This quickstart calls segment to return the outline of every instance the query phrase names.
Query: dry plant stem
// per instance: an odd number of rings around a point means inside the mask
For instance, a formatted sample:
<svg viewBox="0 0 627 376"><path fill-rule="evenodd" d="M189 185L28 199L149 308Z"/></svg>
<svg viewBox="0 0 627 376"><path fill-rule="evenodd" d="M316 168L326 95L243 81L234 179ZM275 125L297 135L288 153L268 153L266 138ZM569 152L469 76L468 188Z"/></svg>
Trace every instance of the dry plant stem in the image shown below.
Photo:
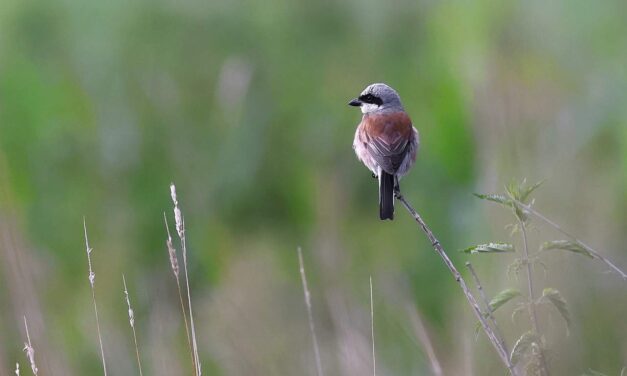
<svg viewBox="0 0 627 376"><path fill-rule="evenodd" d="M461 275L449 258L442 246L421 217L411 205L406 200L399 192L396 196L397 197L419 225L431 243L434 249L443 260L446 266L453 275L456 281L458 282L476 317L479 321L483 329L496 351L504 365L508 365L508 354L502 346L496 335L483 316L482 312L478 304Z"/></svg>
<svg viewBox="0 0 627 376"><path fill-rule="evenodd" d="M527 205L515 199L516 204L523 208L526 211L532 214L549 225L554 228L559 232L571 239L580 245L584 248L591 254L603 262L622 277L624 281L627 281L627 275L624 271L619 268L612 262L597 251L570 233L565 230L560 226L556 223L545 216L541 213L534 209L529 205Z"/></svg>
<svg viewBox="0 0 627 376"><path fill-rule="evenodd" d="M89 280L91 288L92 296L92 300L94 308L95 315L97 327L97 331L100 348L102 362L104 375L107 376L107 371L105 358L104 354L102 338L101 333L98 313L95 294L95 274L92 269L91 254L93 249L89 247L86 226L86 222L84 217L84 231L86 250L88 260L89 272Z"/></svg>
<svg viewBox="0 0 627 376"><path fill-rule="evenodd" d="M425 348L430 364L432 372L434 376L442 376L443 374L442 368L437 358L432 344L427 333L427 331L416 309L412 306L408 304L406 309L410 317L411 322L416 336Z"/></svg>
<svg viewBox="0 0 627 376"><path fill-rule="evenodd" d="M194 355L194 359L196 367L196 375L201 376L201 368L198 353L196 336L195 331L195 327L193 317L191 301L191 296L189 284L189 279L188 274L185 239L184 235L181 239L182 250L184 263L184 270L185 276L188 305L190 319L190 323L192 342L192 346Z"/></svg>
<svg viewBox="0 0 627 376"><path fill-rule="evenodd" d="M540 336L540 332L535 303L535 298L532 277L533 277L532 264L529 255L526 226L523 220L519 220L523 241L524 261L526 268L527 275L528 299L529 313L531 320L533 331ZM541 366L541 375L548 375L548 370L544 356L543 351L539 351L539 355Z"/></svg>
<svg viewBox="0 0 627 376"><path fill-rule="evenodd" d="M192 342L192 346L195 364L196 375L201 376L201 366L198 354L198 350L193 315L191 300L191 296L189 284L187 261L186 241L184 220L181 212L179 208L175 187L173 183L170 187L172 200L174 204L175 223L178 235L181 243L181 247L183 255L184 272L185 276L188 305L190 320L190 327Z"/></svg>
<svg viewBox="0 0 627 376"><path fill-rule="evenodd" d="M24 344L24 350L30 363L33 374L37 376L38 374L38 368L37 368L34 355L35 353L34 349L32 345L28 329L26 317L24 315L24 322L27 339L27 343ZM19 364L16 364L16 374L20 375L19 374Z"/></svg>
<svg viewBox="0 0 627 376"><path fill-rule="evenodd" d="M375 347L374 326L374 316L373 295L372 278L370 275L370 299L371 321L371 329L372 345L372 349L373 371L373 375L376 376L376 366Z"/></svg>
<svg viewBox="0 0 627 376"><path fill-rule="evenodd" d="M164 221L168 236L166 242L170 258L171 264L171 268L173 272L177 286L178 293L181 310L183 316L188 347L190 355L192 362L193 374L196 375L196 367L195 362L194 353L192 349L192 343L190 338L189 327L186 311L183 299L181 286L180 283L178 261L176 254L176 250L173 245L168 223L167 218L164 211Z"/></svg>
<svg viewBox="0 0 627 376"><path fill-rule="evenodd" d="M125 298L128 308L129 322L132 329L136 355L138 366L140 376L143 376L140 357L139 352L137 339L136 335L136 331L134 325L134 312L131 307L130 300L124 274L123 275L123 281Z"/></svg>
<svg viewBox="0 0 627 376"><path fill-rule="evenodd" d="M317 373L318 376L323 376L322 366L319 348L316 333L313 317L311 301L305 271L301 248L299 247L297 248L299 264L300 268L299 267L304 293L304 297L308 316L309 326L310 332L312 336L316 365Z"/></svg>
<svg viewBox="0 0 627 376"><path fill-rule="evenodd" d="M486 307L486 312L488 317L492 323L495 334L499 340L503 349L507 353L509 353L508 348L500 332L500 330L496 320L490 307L489 301L484 291L480 281L471 263L466 261L466 266L470 271L478 290L481 297ZM507 366L509 370L512 375L516 375L514 366L508 356L507 361Z"/></svg>

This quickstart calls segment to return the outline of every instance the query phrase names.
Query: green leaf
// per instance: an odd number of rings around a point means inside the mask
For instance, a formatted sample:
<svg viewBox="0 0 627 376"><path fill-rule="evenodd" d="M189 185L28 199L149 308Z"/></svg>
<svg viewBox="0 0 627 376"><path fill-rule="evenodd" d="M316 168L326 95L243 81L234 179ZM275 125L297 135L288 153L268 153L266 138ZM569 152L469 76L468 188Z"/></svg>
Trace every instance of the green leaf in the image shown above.
<svg viewBox="0 0 627 376"><path fill-rule="evenodd" d="M521 303L519 303L513 311L511 317L512 322L515 323L516 321L517 316L528 308L527 304Z"/></svg>
<svg viewBox="0 0 627 376"><path fill-rule="evenodd" d="M516 289L505 289L496 295L489 303L489 308L491 312L495 311L500 307L509 301L521 295L520 291Z"/></svg>
<svg viewBox="0 0 627 376"><path fill-rule="evenodd" d="M559 291L553 288L545 288L542 294L542 298L552 303L559 312L562 317L565 321L567 326L567 330L569 330L571 322L570 319L570 314L568 310L566 302Z"/></svg>
<svg viewBox="0 0 627 376"><path fill-rule="evenodd" d="M519 201L526 203L529 196L529 195L544 183L544 179L528 187L525 187L521 185L519 195L520 193L520 197Z"/></svg>
<svg viewBox="0 0 627 376"><path fill-rule="evenodd" d="M478 198L498 203L508 206L511 206L511 200L502 195L496 194L484 194L472 193Z"/></svg>
<svg viewBox="0 0 627 376"><path fill-rule="evenodd" d="M469 254L486 253L495 253L514 252L514 248L513 245L506 243L489 243L485 244L482 244L470 247L460 251L461 252Z"/></svg>
<svg viewBox="0 0 627 376"><path fill-rule="evenodd" d="M523 373L527 376L532 376L543 375L543 369L544 369L540 360L536 354L533 355L536 355L534 361L529 361L525 367L525 373Z"/></svg>
<svg viewBox="0 0 627 376"><path fill-rule="evenodd" d="M510 359L513 365L516 365L529 350L530 350L533 343L540 345L540 337L536 334L530 331L528 331L521 336L516 342L511 352Z"/></svg>
<svg viewBox="0 0 627 376"><path fill-rule="evenodd" d="M520 183L519 183L514 180L513 180L505 186L506 191L510 197L510 198L521 201L520 200L520 190L521 186L525 183L526 180L524 180Z"/></svg>
<svg viewBox="0 0 627 376"><path fill-rule="evenodd" d="M581 254L590 258L594 260L595 256L577 242L573 241L565 240L554 240L556 241L551 241L543 243L539 251L558 250L565 250L576 253Z"/></svg>
<svg viewBox="0 0 627 376"><path fill-rule="evenodd" d="M607 376L606 374L590 369L587 372L582 375L583 376Z"/></svg>

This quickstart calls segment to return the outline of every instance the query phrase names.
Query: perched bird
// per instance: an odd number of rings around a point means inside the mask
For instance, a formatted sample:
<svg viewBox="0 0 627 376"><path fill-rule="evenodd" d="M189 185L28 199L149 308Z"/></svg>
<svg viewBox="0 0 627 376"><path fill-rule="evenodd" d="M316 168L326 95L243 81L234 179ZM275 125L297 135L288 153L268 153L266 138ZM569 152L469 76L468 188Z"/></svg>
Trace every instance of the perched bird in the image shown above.
<svg viewBox="0 0 627 376"><path fill-rule="evenodd" d="M381 220L388 219L392 220L394 216L394 196L400 192L399 183L400 178L406 174L414 163L419 145L419 133L412 125L411 120L405 111L397 92L386 84L376 83L370 85L363 90L359 96L347 103L351 106L360 107L363 116L355 134L353 146L358 159L373 173L373 177L378 178L379 186L379 207Z"/></svg>

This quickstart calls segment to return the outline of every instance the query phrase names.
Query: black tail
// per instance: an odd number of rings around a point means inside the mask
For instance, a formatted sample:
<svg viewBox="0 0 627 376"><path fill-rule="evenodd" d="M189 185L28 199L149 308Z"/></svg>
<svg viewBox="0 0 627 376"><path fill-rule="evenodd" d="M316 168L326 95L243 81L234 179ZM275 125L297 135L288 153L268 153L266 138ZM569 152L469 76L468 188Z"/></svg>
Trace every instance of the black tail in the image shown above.
<svg viewBox="0 0 627 376"><path fill-rule="evenodd" d="M379 179L379 195L380 215L380 219L383 220L388 219L393 220L394 216L394 186L395 180L394 175L389 174L383 171L381 171Z"/></svg>

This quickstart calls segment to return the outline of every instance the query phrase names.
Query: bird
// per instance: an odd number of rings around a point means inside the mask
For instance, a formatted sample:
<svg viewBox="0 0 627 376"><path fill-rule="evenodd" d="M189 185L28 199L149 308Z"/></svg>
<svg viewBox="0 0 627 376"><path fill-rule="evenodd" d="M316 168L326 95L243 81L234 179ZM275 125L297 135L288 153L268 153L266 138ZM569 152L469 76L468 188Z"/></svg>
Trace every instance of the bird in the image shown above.
<svg viewBox="0 0 627 376"><path fill-rule="evenodd" d="M419 147L419 133L413 125L409 116L405 111L398 93L391 87L383 83L375 83L366 87L357 98L351 100L348 105L361 108L362 118L356 130L353 143L353 148L357 157L372 173L373 178L377 178L379 186L379 216L381 220L394 220L394 198L400 195L399 180L409 172L410 168L414 165Z"/></svg>

